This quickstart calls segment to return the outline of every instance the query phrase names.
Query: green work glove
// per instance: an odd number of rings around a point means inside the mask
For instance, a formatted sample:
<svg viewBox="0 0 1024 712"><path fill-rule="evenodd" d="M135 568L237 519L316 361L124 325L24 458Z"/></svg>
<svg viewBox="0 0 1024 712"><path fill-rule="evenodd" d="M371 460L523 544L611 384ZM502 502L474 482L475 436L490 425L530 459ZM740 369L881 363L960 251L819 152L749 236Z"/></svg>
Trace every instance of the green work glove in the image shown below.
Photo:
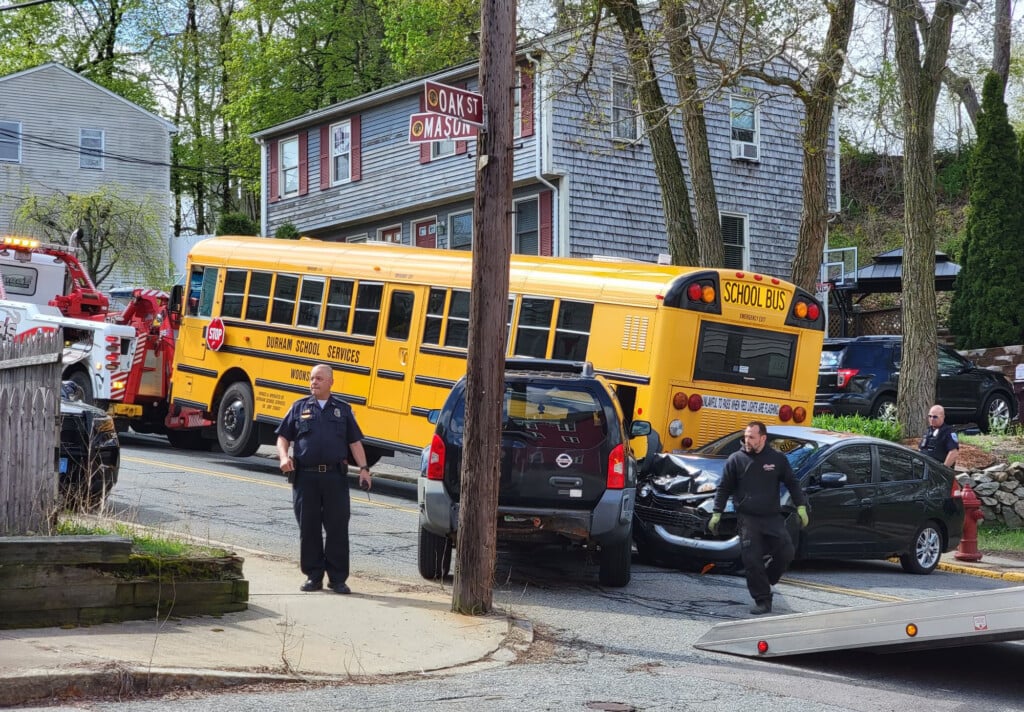
<svg viewBox="0 0 1024 712"><path fill-rule="evenodd" d="M801 526L805 528L809 523L809 517L806 506L798 506L797 511L799 517L801 522Z"/></svg>
<svg viewBox="0 0 1024 712"><path fill-rule="evenodd" d="M708 527L709 531L714 535L716 535L719 524L721 517L721 513L713 513L711 519L709 520Z"/></svg>

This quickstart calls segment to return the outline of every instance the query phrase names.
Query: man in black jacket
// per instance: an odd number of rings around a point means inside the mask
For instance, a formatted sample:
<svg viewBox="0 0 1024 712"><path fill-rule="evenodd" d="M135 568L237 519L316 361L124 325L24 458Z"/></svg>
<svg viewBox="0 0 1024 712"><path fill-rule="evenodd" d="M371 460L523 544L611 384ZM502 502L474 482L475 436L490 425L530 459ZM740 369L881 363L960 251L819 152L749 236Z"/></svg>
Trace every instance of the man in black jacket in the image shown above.
<svg viewBox="0 0 1024 712"><path fill-rule="evenodd" d="M766 425L755 420L745 428L743 448L730 456L725 465L722 481L716 493L709 529L715 534L727 499L732 495L737 515L742 557L749 592L756 604L750 611L756 615L772 612L772 586L778 582L794 557L795 548L786 528L780 505L779 485L784 483L796 505L802 526L808 525L807 500L785 456L767 444ZM764 559L766 555L772 556L767 566Z"/></svg>
<svg viewBox="0 0 1024 712"><path fill-rule="evenodd" d="M940 405L934 405L929 409L928 420L928 427L919 444L919 450L949 467L954 467L957 461L959 453L958 437L952 427L946 424L944 408Z"/></svg>

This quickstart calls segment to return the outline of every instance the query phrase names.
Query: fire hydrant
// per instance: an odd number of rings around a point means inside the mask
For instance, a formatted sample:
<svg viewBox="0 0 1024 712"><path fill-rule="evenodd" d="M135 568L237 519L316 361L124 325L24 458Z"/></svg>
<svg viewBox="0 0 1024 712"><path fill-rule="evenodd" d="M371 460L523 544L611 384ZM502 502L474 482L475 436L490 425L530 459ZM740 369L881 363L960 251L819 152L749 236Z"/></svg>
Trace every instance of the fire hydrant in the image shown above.
<svg viewBox="0 0 1024 712"><path fill-rule="evenodd" d="M959 490L953 494L962 499L965 515L961 540L954 555L955 560L976 562L982 560L982 555L977 548L977 534L978 524L984 517L980 510L981 503L972 488L969 481L964 481Z"/></svg>

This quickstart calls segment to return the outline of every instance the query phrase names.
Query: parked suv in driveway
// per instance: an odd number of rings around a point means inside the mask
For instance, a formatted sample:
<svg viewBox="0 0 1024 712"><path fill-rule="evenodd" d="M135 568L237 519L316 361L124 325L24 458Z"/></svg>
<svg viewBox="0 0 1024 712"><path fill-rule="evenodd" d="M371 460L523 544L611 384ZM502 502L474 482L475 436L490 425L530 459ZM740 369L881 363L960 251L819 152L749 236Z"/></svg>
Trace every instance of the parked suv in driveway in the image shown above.
<svg viewBox="0 0 1024 712"><path fill-rule="evenodd" d="M650 423L634 420L629 431L614 391L589 363L524 359L506 361L502 422L497 532L498 542L571 543L598 549L600 583L611 586L625 586L631 576L632 521L636 490L637 469L628 438L650 433ZM437 426L430 446L424 450L423 470L417 484L420 519L418 570L427 579L441 579L448 573L457 531L465 417L466 383L464 378L454 386L442 408L428 416Z"/></svg>
<svg viewBox="0 0 1024 712"><path fill-rule="evenodd" d="M827 338L823 344L814 413L854 414L887 419L894 418L902 353L902 339L898 336L864 336L853 338ZM1000 372L977 367L948 346L940 346L938 354L938 374L935 400L945 408L947 423L976 423L983 432L1003 429L1017 416L1017 404L1012 385Z"/></svg>

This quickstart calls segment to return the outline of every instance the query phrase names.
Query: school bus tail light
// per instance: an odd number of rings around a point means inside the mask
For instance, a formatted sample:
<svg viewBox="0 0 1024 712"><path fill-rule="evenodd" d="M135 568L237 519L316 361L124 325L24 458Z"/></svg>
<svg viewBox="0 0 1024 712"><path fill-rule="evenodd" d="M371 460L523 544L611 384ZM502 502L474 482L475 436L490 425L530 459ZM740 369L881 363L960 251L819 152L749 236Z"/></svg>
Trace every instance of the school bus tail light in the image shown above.
<svg viewBox="0 0 1024 712"><path fill-rule="evenodd" d="M435 434L432 439L430 450L428 454L427 473L427 479L440 481L444 479L445 447L443 440L439 435Z"/></svg>
<svg viewBox="0 0 1024 712"><path fill-rule="evenodd" d="M701 395L695 393L691 394L687 402L688 409L695 412L701 410L703 406L703 399Z"/></svg>
<svg viewBox="0 0 1024 712"><path fill-rule="evenodd" d="M779 416L780 421L784 422L788 422L792 418L793 414L793 410L791 406L787 405L782 405L779 410Z"/></svg>
<svg viewBox="0 0 1024 712"><path fill-rule="evenodd" d="M687 297L692 302L701 302L705 304L710 304L714 302L717 296L715 288L713 284L709 282L701 282L697 281L690 284L687 288Z"/></svg>
<svg viewBox="0 0 1024 712"><path fill-rule="evenodd" d="M623 489L625 485L625 468L624 449L621 443L609 453L606 488L611 489Z"/></svg>
<svg viewBox="0 0 1024 712"><path fill-rule="evenodd" d="M801 423L805 421L807 413L806 408L799 406L793 409L793 421L796 423Z"/></svg>

